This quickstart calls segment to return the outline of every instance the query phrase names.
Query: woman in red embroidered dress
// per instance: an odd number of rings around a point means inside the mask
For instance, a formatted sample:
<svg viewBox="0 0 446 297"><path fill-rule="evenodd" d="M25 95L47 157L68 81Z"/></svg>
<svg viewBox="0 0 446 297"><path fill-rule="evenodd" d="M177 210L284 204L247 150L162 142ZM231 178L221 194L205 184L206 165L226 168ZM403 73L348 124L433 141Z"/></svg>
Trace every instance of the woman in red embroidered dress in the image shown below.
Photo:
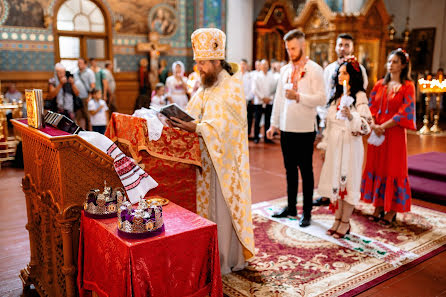
<svg viewBox="0 0 446 297"><path fill-rule="evenodd" d="M369 106L375 122L370 126L377 136L385 135L384 141L380 146L368 145L367 160L361 183L361 199L368 203L372 203L375 207L374 213L370 218L376 221L380 220L385 224L389 224L396 219L396 212L409 212L411 207L411 193L408 179L407 152L406 129L416 130L415 111L415 91L414 84L410 79L410 65L409 56L403 49L398 49L391 52L387 61L387 73L384 78L376 83L370 95Z"/></svg>

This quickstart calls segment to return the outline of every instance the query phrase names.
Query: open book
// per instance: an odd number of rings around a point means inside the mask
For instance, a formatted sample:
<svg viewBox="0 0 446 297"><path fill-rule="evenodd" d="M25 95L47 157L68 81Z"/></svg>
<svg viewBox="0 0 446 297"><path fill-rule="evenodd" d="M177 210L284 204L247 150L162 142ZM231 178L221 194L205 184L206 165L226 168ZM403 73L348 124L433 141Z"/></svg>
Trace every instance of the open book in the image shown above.
<svg viewBox="0 0 446 297"><path fill-rule="evenodd" d="M158 109L151 106L150 107L150 108L164 115L168 118L171 119L171 117L175 117L182 120L186 122L189 122L194 120L196 120L175 103L170 104Z"/></svg>

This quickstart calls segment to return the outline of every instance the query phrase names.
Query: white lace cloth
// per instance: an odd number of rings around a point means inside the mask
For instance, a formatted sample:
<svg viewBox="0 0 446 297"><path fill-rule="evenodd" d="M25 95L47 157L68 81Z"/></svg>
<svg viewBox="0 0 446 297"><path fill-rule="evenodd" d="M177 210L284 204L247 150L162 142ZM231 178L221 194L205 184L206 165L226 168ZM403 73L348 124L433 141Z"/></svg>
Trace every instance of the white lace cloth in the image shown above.
<svg viewBox="0 0 446 297"><path fill-rule="evenodd" d="M343 95L340 102L339 108L336 115L336 119L341 119L339 120L345 119L343 120L348 120L348 118L343 115L342 114L342 109L347 106L348 107L352 104L354 100L353 98L349 96Z"/></svg>
<svg viewBox="0 0 446 297"><path fill-rule="evenodd" d="M379 146L383 143L385 139L385 135L383 134L380 136L376 136L378 135L374 132L376 131L372 131L372 132L369 138L368 139L368 143L371 144L375 146Z"/></svg>
<svg viewBox="0 0 446 297"><path fill-rule="evenodd" d="M144 197L147 192L159 185L148 173L141 169L133 159L127 156L108 138L100 133L89 131L82 131L77 134L82 138L102 151L114 159L114 167L117 174L120 179L130 201L133 204L139 201L141 197Z"/></svg>
<svg viewBox="0 0 446 297"><path fill-rule="evenodd" d="M156 141L161 137L163 128L164 126L161 120L159 119L158 114L155 110L149 109L143 107L143 108L136 110L135 111L132 116L133 116L141 118L146 119L148 131L149 140L152 141Z"/></svg>

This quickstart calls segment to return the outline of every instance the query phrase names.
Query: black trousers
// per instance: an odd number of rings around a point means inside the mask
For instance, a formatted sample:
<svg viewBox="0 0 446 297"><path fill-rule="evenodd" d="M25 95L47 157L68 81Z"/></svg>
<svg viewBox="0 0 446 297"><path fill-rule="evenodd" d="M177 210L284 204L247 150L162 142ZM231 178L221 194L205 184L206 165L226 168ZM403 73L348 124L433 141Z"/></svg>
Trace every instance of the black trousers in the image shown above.
<svg viewBox="0 0 446 297"><path fill-rule="evenodd" d="M100 133L101 134L105 134L106 130L106 126L105 125L97 126L93 125L92 128L93 131L96 132Z"/></svg>
<svg viewBox="0 0 446 297"><path fill-rule="evenodd" d="M266 140L266 133L270 126L270 121L272 110L272 105L267 104L265 108L264 109L262 105L254 105L255 113L255 120L254 135L254 139L259 139L260 127L260 123L263 112L265 115L264 136L264 140Z"/></svg>
<svg viewBox="0 0 446 297"><path fill-rule="evenodd" d="M299 181L298 168L299 167L302 177L303 193L303 213L309 215L310 213L311 215L314 183L313 169L312 162L313 148L316 132L298 133L281 131L281 146L286 172L287 185L288 207L290 213L294 213L297 204L298 184Z"/></svg>
<svg viewBox="0 0 446 297"><path fill-rule="evenodd" d="M252 100L249 100L247 104L247 117L248 133L248 137L250 136L251 132L252 126L255 110L254 106L252 102Z"/></svg>

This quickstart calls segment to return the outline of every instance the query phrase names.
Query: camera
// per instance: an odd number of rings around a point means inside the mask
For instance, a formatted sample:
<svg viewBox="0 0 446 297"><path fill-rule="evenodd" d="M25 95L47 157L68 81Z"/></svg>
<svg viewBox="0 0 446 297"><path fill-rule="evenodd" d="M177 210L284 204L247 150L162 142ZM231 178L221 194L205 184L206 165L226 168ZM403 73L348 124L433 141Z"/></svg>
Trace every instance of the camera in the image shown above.
<svg viewBox="0 0 446 297"><path fill-rule="evenodd" d="M65 74L67 79L71 78L69 77L74 77L72 73L70 71L66 71L66 73Z"/></svg>

